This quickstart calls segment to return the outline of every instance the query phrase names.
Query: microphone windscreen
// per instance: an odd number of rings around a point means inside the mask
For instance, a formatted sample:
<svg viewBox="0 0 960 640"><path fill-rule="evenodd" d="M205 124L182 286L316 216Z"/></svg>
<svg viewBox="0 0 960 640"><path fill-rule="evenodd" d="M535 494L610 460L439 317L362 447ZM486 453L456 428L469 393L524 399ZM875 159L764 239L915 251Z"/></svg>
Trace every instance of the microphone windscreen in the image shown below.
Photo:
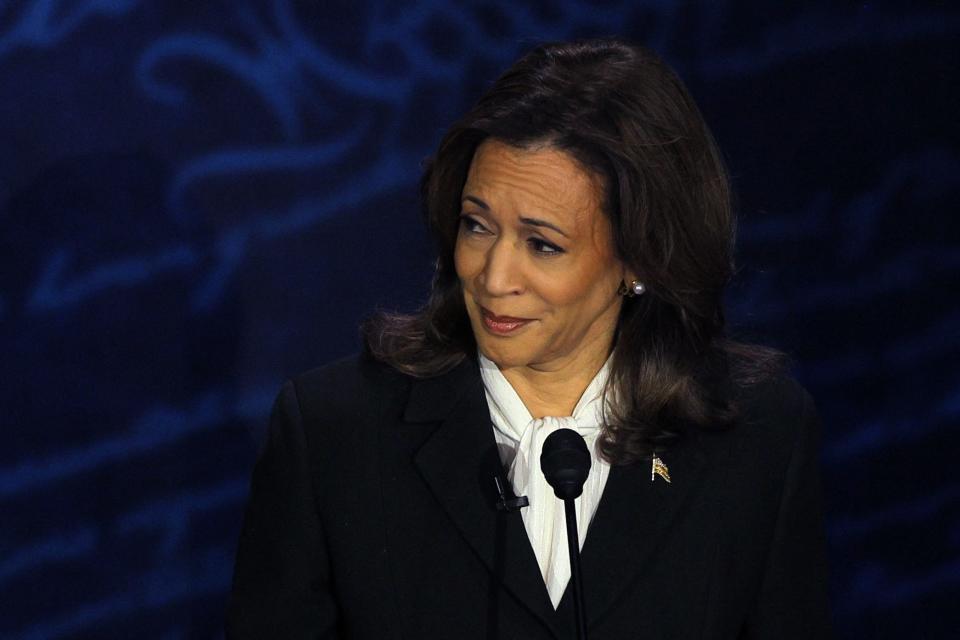
<svg viewBox="0 0 960 640"><path fill-rule="evenodd" d="M563 499L575 498L580 496L591 466L591 458L586 444L582 436L572 429L564 428L551 433L546 439L543 446L540 460L542 472L558 498Z"/></svg>

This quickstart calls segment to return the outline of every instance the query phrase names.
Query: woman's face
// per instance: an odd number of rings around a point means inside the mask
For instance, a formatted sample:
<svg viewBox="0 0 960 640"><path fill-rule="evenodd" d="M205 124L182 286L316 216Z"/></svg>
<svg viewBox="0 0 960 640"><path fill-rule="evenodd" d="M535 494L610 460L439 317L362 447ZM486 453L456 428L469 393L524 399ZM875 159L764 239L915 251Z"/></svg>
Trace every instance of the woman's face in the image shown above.
<svg viewBox="0 0 960 640"><path fill-rule="evenodd" d="M558 370L569 364L602 362L609 353L622 301L616 290L628 274L614 254L610 222L601 210L601 181L583 170L566 152L547 146L523 150L492 139L477 147L462 194L462 213L455 249L455 262L473 332L481 352L503 369L522 366L545 370Z"/></svg>

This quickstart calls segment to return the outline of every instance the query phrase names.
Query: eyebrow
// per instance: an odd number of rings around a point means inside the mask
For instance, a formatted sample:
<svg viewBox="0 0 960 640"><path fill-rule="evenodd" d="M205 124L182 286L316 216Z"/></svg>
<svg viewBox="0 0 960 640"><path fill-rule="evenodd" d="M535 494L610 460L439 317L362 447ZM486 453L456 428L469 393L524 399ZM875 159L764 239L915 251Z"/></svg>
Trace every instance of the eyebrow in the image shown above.
<svg viewBox="0 0 960 640"><path fill-rule="evenodd" d="M551 223L541 219L526 217L519 217L521 223L530 226L547 228L555 231L565 237L569 238L568 234L555 225ZM483 200L474 196L466 195L464 199L475 204L486 211L490 211L490 206Z"/></svg>

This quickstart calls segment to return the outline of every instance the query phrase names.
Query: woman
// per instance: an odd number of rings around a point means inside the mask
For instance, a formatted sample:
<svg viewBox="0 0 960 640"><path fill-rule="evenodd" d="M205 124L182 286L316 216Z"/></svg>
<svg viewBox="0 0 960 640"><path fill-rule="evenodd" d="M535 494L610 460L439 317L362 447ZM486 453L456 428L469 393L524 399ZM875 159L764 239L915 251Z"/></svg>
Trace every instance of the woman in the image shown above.
<svg viewBox="0 0 960 640"><path fill-rule="evenodd" d="M286 384L275 406L268 443L255 469L228 616L229 637L450 638L574 638L573 615L562 513L539 471L539 453L546 435L564 426L585 436L594 462L578 506L586 618L593 638L819 638L827 636L824 551L815 446L817 420L809 395L782 373L774 351L727 340L720 298L731 275L732 219L726 174L708 129L678 78L649 51L615 40L546 45L521 58L445 136L422 181L426 216L440 252L429 303L415 316L379 315L365 326L367 354L310 372ZM511 490L530 504L512 502Z"/></svg>

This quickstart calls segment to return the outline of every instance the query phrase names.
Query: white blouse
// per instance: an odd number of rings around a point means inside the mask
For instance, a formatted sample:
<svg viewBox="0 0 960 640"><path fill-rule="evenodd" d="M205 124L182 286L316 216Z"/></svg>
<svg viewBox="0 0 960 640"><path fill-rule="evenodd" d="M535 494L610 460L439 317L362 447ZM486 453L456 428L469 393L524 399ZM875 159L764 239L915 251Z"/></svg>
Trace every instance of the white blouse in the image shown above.
<svg viewBox="0 0 960 640"><path fill-rule="evenodd" d="M595 513L610 471L610 465L598 455L597 442L603 423L603 389L609 375L612 356L604 364L581 396L571 416L534 419L512 386L493 362L479 354L480 368L497 444L515 494L528 497L529 506L521 510L523 522L554 608L558 606L570 577L569 557L567 547L565 517L562 500L558 499L542 474L540 460L543 443L549 434L561 428L572 428L583 436L591 455L591 468L581 496L575 500L579 545L582 550L589 525Z"/></svg>

